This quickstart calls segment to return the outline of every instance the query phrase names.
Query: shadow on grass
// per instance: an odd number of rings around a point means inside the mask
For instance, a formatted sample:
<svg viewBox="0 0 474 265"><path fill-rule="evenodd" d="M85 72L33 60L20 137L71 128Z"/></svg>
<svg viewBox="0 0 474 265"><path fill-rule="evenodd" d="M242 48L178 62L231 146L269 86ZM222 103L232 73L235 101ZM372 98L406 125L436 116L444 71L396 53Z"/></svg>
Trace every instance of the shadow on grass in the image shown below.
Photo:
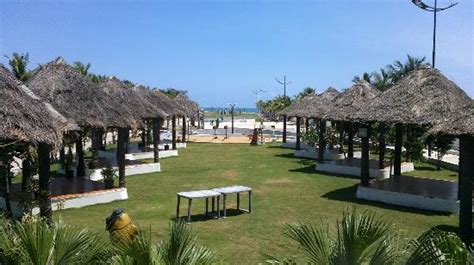
<svg viewBox="0 0 474 265"><path fill-rule="evenodd" d="M415 170L430 171L440 171L442 170L438 170L436 167L424 166L415 166L415 168L414 166Z"/></svg>
<svg viewBox="0 0 474 265"><path fill-rule="evenodd" d="M288 147L284 147L280 145L270 145L272 146L268 146L267 148L276 149L282 149L289 150L293 149L294 151L294 148Z"/></svg>
<svg viewBox="0 0 474 265"><path fill-rule="evenodd" d="M352 186L343 188L332 191L320 196L327 199L332 200L347 202L376 207L402 212L412 213L419 214L427 216L448 216L451 214L447 213L434 211L424 210L419 209L388 204L380 202L370 201L356 198L356 196L358 185L354 185Z"/></svg>
<svg viewBox="0 0 474 265"><path fill-rule="evenodd" d="M199 222L203 222L215 220L218 220L216 216L216 212L211 212L208 214L203 213L199 214L191 215L191 222L194 223ZM223 218L223 212L222 208L220 212L221 219L226 219L232 217L241 215L246 214L248 214L248 212L243 210L231 209L227 209L226 212L226 218ZM180 216L178 219L179 219L187 221L187 215L183 215L185 216ZM177 219L177 218L174 217L170 219L176 221Z"/></svg>

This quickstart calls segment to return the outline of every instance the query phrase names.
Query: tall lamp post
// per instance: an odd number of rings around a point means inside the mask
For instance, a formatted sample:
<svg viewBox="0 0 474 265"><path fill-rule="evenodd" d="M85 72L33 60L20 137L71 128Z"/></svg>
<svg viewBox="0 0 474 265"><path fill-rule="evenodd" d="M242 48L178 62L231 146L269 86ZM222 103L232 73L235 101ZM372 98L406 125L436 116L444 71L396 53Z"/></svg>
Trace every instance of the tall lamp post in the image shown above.
<svg viewBox="0 0 474 265"><path fill-rule="evenodd" d="M435 67L435 60L436 40L436 29L437 17L437 13L441 11L446 10L458 4L458 2L454 3L452 3L449 5L445 7L441 7L441 8L437 6L437 0L434 0L434 6L431 6L426 4L421 0L412 0L412 3L416 5L418 7L424 10L429 12L433 12L434 16L433 31L433 36L432 65L434 69Z"/></svg>
<svg viewBox="0 0 474 265"><path fill-rule="evenodd" d="M234 108L236 104L234 103L230 103L229 106L230 104L231 118L231 133L234 134Z"/></svg>
<svg viewBox="0 0 474 265"><path fill-rule="evenodd" d="M285 115L283 115L283 137L282 142L285 143L286 143L287 137L287 116ZM284 96L286 99L286 85L290 84L292 82L287 82L286 79L286 75L285 75L282 83L279 79L275 77L275 78L278 83L283 85L284 91Z"/></svg>

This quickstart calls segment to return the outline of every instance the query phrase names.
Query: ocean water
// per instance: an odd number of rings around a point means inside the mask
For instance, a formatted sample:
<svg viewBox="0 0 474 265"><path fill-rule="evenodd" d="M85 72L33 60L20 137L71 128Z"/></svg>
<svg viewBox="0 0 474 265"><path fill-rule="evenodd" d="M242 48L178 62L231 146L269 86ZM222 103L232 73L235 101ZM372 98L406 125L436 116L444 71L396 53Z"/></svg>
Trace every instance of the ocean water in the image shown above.
<svg viewBox="0 0 474 265"><path fill-rule="evenodd" d="M259 112L258 108L250 108L241 107L243 108L236 107L235 110L236 111L238 112L239 111L251 113L257 113ZM203 110L209 112L216 112L224 109L228 111L230 109L227 107L203 107Z"/></svg>

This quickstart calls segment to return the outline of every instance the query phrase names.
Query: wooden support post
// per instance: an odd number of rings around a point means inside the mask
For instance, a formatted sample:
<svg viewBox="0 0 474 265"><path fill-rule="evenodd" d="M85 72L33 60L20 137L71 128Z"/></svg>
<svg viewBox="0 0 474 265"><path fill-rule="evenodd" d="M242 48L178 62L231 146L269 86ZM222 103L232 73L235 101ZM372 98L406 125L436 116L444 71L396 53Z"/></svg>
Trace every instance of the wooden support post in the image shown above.
<svg viewBox="0 0 474 265"><path fill-rule="evenodd" d="M318 156L318 162L320 163L324 163L324 154L326 146L325 134L326 128L326 121L324 120L319 120L319 133Z"/></svg>
<svg viewBox="0 0 474 265"><path fill-rule="evenodd" d="M146 152L147 143L146 142L146 129L145 127L142 131L141 138L142 152Z"/></svg>
<svg viewBox="0 0 474 265"><path fill-rule="evenodd" d="M77 136L75 140L76 148L76 155L78 162L76 172L76 176L79 177L84 177L85 175L85 168L84 151L82 137L82 132L78 132Z"/></svg>
<svg viewBox="0 0 474 265"><path fill-rule="evenodd" d="M159 151L160 133L160 118L156 118L154 119L153 120L153 149L154 163L158 163L159 161Z"/></svg>
<svg viewBox="0 0 474 265"><path fill-rule="evenodd" d="M361 137L362 152L361 157L361 185L364 187L368 187L369 185L370 172L369 163L369 139L370 135L369 134L370 128L366 127L368 128L361 128L362 130L366 129L366 134L362 136Z"/></svg>
<svg viewBox="0 0 474 265"><path fill-rule="evenodd" d="M305 118L305 132L308 133L309 129L309 118Z"/></svg>
<svg viewBox="0 0 474 265"><path fill-rule="evenodd" d="M459 170L459 178L458 185L460 205L459 216L460 237L467 245L472 239L472 179L474 179L474 136L464 136L466 135L460 137L460 147Z"/></svg>
<svg viewBox="0 0 474 265"><path fill-rule="evenodd" d="M125 161L126 143L128 136L129 132L128 128L119 128L118 131L117 155L118 170L119 176L119 187L125 187Z"/></svg>
<svg viewBox="0 0 474 265"><path fill-rule="evenodd" d="M176 220L178 220L180 211L180 198L181 198L178 194L177 197L177 201L176 216Z"/></svg>
<svg viewBox="0 0 474 265"><path fill-rule="evenodd" d="M285 143L287 142L287 116L285 115L283 115L283 134L282 138L283 136L282 142Z"/></svg>
<svg viewBox="0 0 474 265"><path fill-rule="evenodd" d="M182 142L184 143L186 140L186 118L187 117L183 116L182 121Z"/></svg>
<svg viewBox="0 0 474 265"><path fill-rule="evenodd" d="M176 116L173 116L172 119L172 149L175 150L176 150Z"/></svg>
<svg viewBox="0 0 474 265"><path fill-rule="evenodd" d="M51 201L50 194L51 196L50 183L50 154L51 148L48 144L40 143L37 149L39 166L38 170L39 178L39 197L38 199L40 211L40 216L44 218L48 224L52 224L52 210Z"/></svg>
<svg viewBox="0 0 474 265"><path fill-rule="evenodd" d="M395 126L395 140L394 161L394 175L396 176L400 176L401 174L401 161L402 155L403 135L403 125L399 123L398 122Z"/></svg>
<svg viewBox="0 0 474 265"><path fill-rule="evenodd" d="M212 212L215 212L215 197L212 197Z"/></svg>
<svg viewBox="0 0 474 265"><path fill-rule="evenodd" d="M248 192L249 196L249 213L253 212L252 211L252 191L250 191Z"/></svg>
<svg viewBox="0 0 474 265"><path fill-rule="evenodd" d="M300 150L301 148L300 137L301 139L301 117L297 117L296 120L296 150Z"/></svg>
<svg viewBox="0 0 474 265"><path fill-rule="evenodd" d="M188 215L187 222L190 223L191 223L192 206L192 199L188 199Z"/></svg>
<svg viewBox="0 0 474 265"><path fill-rule="evenodd" d="M205 201L205 212L207 216L209 212L209 198L206 198Z"/></svg>
<svg viewBox="0 0 474 265"><path fill-rule="evenodd" d="M347 127L348 137L348 158L353 158L354 156L354 141L353 143L354 135L354 126L352 122L349 122Z"/></svg>
<svg viewBox="0 0 474 265"><path fill-rule="evenodd" d="M217 218L220 218L220 196L217 196Z"/></svg>
<svg viewBox="0 0 474 265"><path fill-rule="evenodd" d="M385 135L387 131L387 128L385 124L381 124L379 125L378 146L379 159L378 164L379 169L384 169L385 167L385 147L386 149Z"/></svg>

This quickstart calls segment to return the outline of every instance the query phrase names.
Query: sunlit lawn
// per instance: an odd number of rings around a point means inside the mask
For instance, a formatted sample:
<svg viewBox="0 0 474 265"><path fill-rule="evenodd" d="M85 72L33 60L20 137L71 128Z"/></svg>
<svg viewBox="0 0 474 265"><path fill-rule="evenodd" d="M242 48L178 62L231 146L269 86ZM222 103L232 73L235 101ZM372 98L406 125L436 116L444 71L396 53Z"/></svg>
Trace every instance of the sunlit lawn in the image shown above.
<svg viewBox="0 0 474 265"><path fill-rule="evenodd" d="M284 149L277 146L256 146L233 144L188 144L188 148L179 150L180 157L161 160L163 171L159 173L133 176L126 178L130 200L69 210L65 210L54 213L55 218L61 218L68 223L88 226L93 229L104 233L105 219L111 212L114 207L124 208L135 222L145 229L151 230L154 240L158 242L166 233L169 221L174 218L176 203L176 192L232 185L247 185L254 188L253 214L228 212L228 218L217 220L206 219L201 215L204 211L204 200L193 202L194 222L190 225L198 234L200 242L216 250L219 258L223 263L246 264L264 261L263 254L270 254L282 257L295 254L295 250L283 236L285 224L301 221L323 221L334 224L337 218L341 217L342 211L356 206L359 211L370 209L397 226L405 232L408 237L414 237L432 227L439 226L450 229L457 224L457 216L409 209L362 201L355 198L357 179L331 176L314 172L314 161L292 157L292 149ZM423 165L422 171L413 173L413 175L434 176L438 178L446 178L455 173L448 171L432 171L430 165ZM186 213L186 201L182 205L181 214ZM235 204L235 199L232 195L230 202ZM243 205L247 202L245 197Z"/></svg>

